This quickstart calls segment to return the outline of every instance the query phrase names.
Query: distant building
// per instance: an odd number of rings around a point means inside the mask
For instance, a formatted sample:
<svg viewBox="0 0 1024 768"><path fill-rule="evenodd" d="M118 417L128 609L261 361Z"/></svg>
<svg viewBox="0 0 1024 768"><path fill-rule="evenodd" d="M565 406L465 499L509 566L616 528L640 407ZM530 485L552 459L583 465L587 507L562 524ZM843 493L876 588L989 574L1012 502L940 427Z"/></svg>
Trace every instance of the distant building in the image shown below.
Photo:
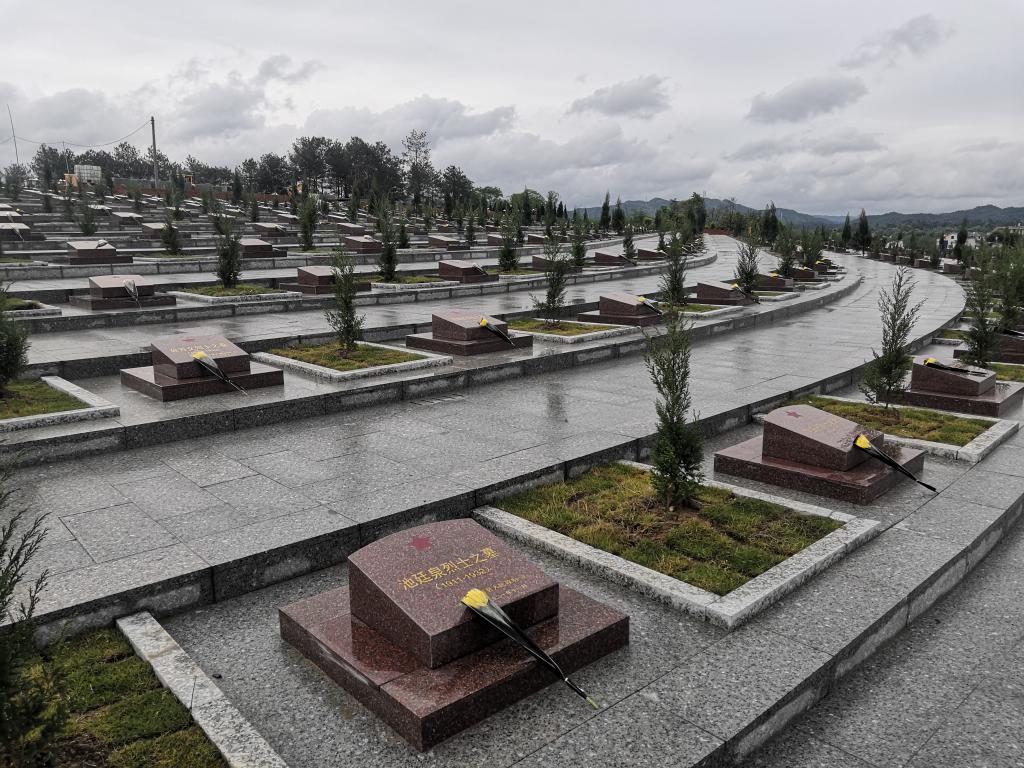
<svg viewBox="0 0 1024 768"><path fill-rule="evenodd" d="M102 170L100 166L90 165L84 165L76 164L74 167L74 174L77 180L81 182L96 184L102 180Z"/></svg>
<svg viewBox="0 0 1024 768"><path fill-rule="evenodd" d="M946 233L942 235L942 245L945 250L951 250L955 247L958 233L954 231L951 233ZM972 248L976 248L982 239L981 234L975 231L969 232L965 243L965 247Z"/></svg>

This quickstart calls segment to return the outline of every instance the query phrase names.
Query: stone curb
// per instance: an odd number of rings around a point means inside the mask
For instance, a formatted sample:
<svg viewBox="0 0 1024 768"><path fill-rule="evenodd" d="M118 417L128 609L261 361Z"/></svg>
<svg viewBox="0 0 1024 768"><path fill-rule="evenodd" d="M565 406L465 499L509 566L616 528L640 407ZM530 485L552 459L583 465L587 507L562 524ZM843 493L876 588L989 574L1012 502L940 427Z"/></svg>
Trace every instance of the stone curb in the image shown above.
<svg viewBox="0 0 1024 768"><path fill-rule="evenodd" d="M160 681L190 713L193 719L219 751L230 768L287 768L287 764L191 658L148 612L143 611L117 620L117 627L128 640L137 655L151 666Z"/></svg>
<svg viewBox="0 0 1024 768"><path fill-rule="evenodd" d="M414 354L423 359L348 371L341 371L266 352L257 352L250 357L254 360L314 378L337 382L381 376L449 365L453 363L453 357L417 350ZM390 350L396 349L384 345L361 341L358 345Z"/></svg>
<svg viewBox="0 0 1024 768"><path fill-rule="evenodd" d="M416 283L395 283L371 282L371 288L374 293L386 293L429 290L448 289L462 286L458 281L433 281L432 282Z"/></svg>
<svg viewBox="0 0 1024 768"><path fill-rule="evenodd" d="M880 528L879 521L847 515L811 505L794 503L784 498L712 481L711 486L727 489L738 496L760 499L784 506L796 512L842 520L843 526L725 596L718 595L591 546L491 506L480 507L472 511L473 517L486 527L565 560L578 567L638 591L697 618L730 630L739 626L877 534ZM630 466L649 472L651 466L631 461L621 461Z"/></svg>
<svg viewBox="0 0 1024 768"><path fill-rule="evenodd" d="M246 304L270 302L277 302L283 300L302 299L303 294L299 292L287 291L277 291L272 293L229 296L208 296L186 291L166 291L167 295L211 305L226 304Z"/></svg>
<svg viewBox="0 0 1024 768"><path fill-rule="evenodd" d="M29 416L17 417L0 420L0 433L5 433L37 428L54 426L120 416L120 407L60 377L54 376L44 376L40 379L48 385L85 403L88 407L79 409Z"/></svg>
<svg viewBox="0 0 1024 768"><path fill-rule="evenodd" d="M41 302L36 302L41 305L36 309L24 310L10 310L2 312L4 317L18 321L19 320L29 319L43 317L56 317L62 315L62 310L58 307L46 304Z"/></svg>
<svg viewBox="0 0 1024 768"><path fill-rule="evenodd" d="M628 326L620 326L572 336L568 336L537 331L516 330L517 333L529 335L548 342L564 344L577 344L632 334L640 331L640 327ZM567 321L577 325L600 326L604 324L575 321Z"/></svg>

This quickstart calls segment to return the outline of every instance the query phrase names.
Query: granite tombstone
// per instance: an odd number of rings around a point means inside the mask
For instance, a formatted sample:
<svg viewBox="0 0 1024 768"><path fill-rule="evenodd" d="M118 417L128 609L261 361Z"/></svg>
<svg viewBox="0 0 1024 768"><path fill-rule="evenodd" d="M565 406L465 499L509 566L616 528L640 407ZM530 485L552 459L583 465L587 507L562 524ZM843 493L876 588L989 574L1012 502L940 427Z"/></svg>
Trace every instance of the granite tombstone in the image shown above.
<svg viewBox="0 0 1024 768"><path fill-rule="evenodd" d="M641 327L645 327L657 324L662 320L661 313L649 303L646 297L641 297L625 292L613 292L599 296L598 310L582 313L577 316L578 321L605 324L630 325Z"/></svg>
<svg viewBox="0 0 1024 768"><path fill-rule="evenodd" d="M246 390L283 384L283 374L281 370L250 360L249 354L222 336L171 336L155 339L151 345L152 366L120 370L122 384L161 401L170 401L235 391L232 386L207 373L193 357L198 352L203 352L242 389Z"/></svg>
<svg viewBox="0 0 1024 768"><path fill-rule="evenodd" d="M465 310L451 309L432 314L432 330L428 333L406 335L406 345L411 348L418 348L445 354L470 355L533 347L533 335L510 333L506 322L490 316Z"/></svg>
<svg viewBox="0 0 1024 768"><path fill-rule="evenodd" d="M88 278L89 290L87 295L72 294L69 298L70 303L93 310L108 310L175 306L176 298L165 294L156 294L154 284L145 276L130 274L96 276Z"/></svg>
<svg viewBox="0 0 1024 768"><path fill-rule="evenodd" d="M853 446L857 435L864 435L876 447L913 474L924 467L924 452L887 444L881 432L863 428L854 422L807 405L793 405L776 409L765 416L764 434L717 452L714 458L714 471L864 505L888 491L900 478L898 472Z"/></svg>
<svg viewBox="0 0 1024 768"><path fill-rule="evenodd" d="M471 588L484 589L568 674L629 643L629 617L556 582L475 521L464 519L427 524L387 536L349 556L349 586L337 588L279 609L280 634L326 674L422 751L557 680L556 676L473 615L460 601Z"/></svg>
<svg viewBox="0 0 1024 768"><path fill-rule="evenodd" d="M999 417L1005 412L1015 409L1024 399L1024 382L997 382L995 372L987 369L958 364L953 360L938 360L930 356L914 357L909 388L902 394L901 402L910 405L990 417Z"/></svg>

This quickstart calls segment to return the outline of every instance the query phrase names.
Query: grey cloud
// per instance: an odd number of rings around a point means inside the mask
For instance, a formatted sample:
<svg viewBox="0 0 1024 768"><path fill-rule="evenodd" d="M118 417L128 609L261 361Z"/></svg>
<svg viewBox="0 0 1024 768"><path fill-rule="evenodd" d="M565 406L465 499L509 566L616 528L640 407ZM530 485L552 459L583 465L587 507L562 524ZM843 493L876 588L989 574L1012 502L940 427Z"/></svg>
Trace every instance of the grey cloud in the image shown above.
<svg viewBox="0 0 1024 768"><path fill-rule="evenodd" d="M850 68L860 68L882 61L891 65L904 55L919 57L941 44L952 35L952 29L930 14L923 14L910 19L898 27L885 32L879 37L866 41L849 56L842 60L841 65Z"/></svg>
<svg viewBox="0 0 1024 768"><path fill-rule="evenodd" d="M793 134L748 143L725 155L728 160L756 160L801 153L824 157L850 153L860 153L880 150L884 148L874 135L852 130L846 130L823 135Z"/></svg>
<svg viewBox="0 0 1024 768"><path fill-rule="evenodd" d="M647 118L669 109L669 100L663 89L665 78L654 75L647 75L598 89L588 96L575 100L568 109L568 113L594 112L610 116Z"/></svg>
<svg viewBox="0 0 1024 768"><path fill-rule="evenodd" d="M424 95L379 112L361 108L321 109L309 114L303 130L307 133L341 136L358 135L368 139L380 139L394 146L412 129L427 130L435 144L463 138L486 136L507 131L515 121L516 113L514 106L501 106L481 113L471 113L468 107L459 101Z"/></svg>
<svg viewBox="0 0 1024 768"><path fill-rule="evenodd" d="M208 83L185 93L169 116L171 137L180 141L187 141L202 137L230 137L262 126L264 122L260 109L266 98L263 86L244 79L237 73L231 72L225 82Z"/></svg>
<svg viewBox="0 0 1024 768"><path fill-rule="evenodd" d="M747 118L764 123L782 122L797 122L834 111L855 102L868 92L860 78L841 75L808 78L790 84L774 94L760 93L753 98Z"/></svg>
<svg viewBox="0 0 1024 768"><path fill-rule="evenodd" d="M304 81L323 68L322 63L316 60L307 60L297 67L292 67L292 58L284 53L269 57L261 62L253 81L259 83L266 83L272 80L276 80L288 83L296 83Z"/></svg>

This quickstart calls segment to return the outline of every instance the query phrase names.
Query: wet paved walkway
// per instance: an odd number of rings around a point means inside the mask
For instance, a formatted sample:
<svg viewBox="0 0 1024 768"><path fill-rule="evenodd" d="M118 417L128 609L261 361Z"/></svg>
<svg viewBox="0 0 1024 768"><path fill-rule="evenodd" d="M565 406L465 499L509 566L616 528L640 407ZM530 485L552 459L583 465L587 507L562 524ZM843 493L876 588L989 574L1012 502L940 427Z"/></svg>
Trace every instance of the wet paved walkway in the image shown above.
<svg viewBox="0 0 1024 768"><path fill-rule="evenodd" d="M452 496L654 431L653 390L640 357L495 384L444 398L408 402L34 468L18 473L27 499L34 509L51 513L51 536L35 565L49 567L54 575L42 607L75 604L122 583L130 585L219 565L294 538L297 530L310 537L365 526L396 511ZM786 393L862 363L878 343L877 289L892 275L893 265L846 258L865 274L865 282L849 296L828 307L765 327L718 336L694 347L692 386L695 408L705 417L767 397ZM961 290L939 274L919 273L917 297L925 301L919 324L928 329L951 317L962 305Z"/></svg>
<svg viewBox="0 0 1024 768"><path fill-rule="evenodd" d="M146 350L153 338L173 334L223 335L237 343L260 338L330 333L322 308L292 312L262 312L253 307L253 313L232 317L148 324L124 327L34 334L29 354L30 363L85 359L121 353L132 353ZM542 290L533 289L486 295L474 295L453 299L439 299L361 307L358 312L365 317L364 328L368 329L416 323L429 324L431 314L439 309L464 308L495 314L532 310L534 296L541 296ZM569 286L566 293L566 304L596 301L601 293L612 291L646 293L658 290L661 278L658 274L624 279L583 283ZM707 240L708 254L720 254L714 263L688 271L688 284L700 279L726 279L733 275L737 242L727 237L709 236Z"/></svg>
<svg viewBox="0 0 1024 768"><path fill-rule="evenodd" d="M1019 525L955 590L839 684L830 695L791 726L789 730L744 763L745 768L1018 768L1024 765L1024 596L1024 528Z"/></svg>

